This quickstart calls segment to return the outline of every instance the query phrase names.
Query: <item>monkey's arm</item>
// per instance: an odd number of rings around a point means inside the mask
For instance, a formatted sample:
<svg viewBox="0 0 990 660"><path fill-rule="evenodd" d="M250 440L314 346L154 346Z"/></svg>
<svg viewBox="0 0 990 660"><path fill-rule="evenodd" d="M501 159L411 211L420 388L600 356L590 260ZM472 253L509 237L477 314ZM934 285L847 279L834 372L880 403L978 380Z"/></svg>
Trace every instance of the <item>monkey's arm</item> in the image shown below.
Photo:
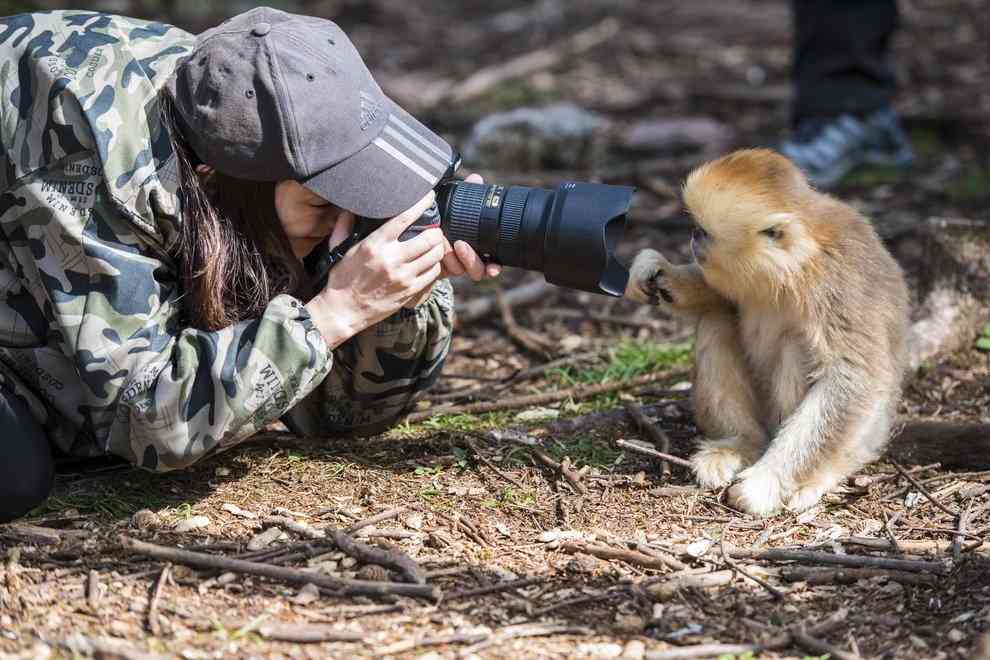
<svg viewBox="0 0 990 660"><path fill-rule="evenodd" d="M733 305L710 287L703 278L701 269L697 264L673 265L663 255L654 250L646 249L637 254L630 270L630 278L625 294L630 299L662 307L673 313L692 316L697 316L714 311L732 311Z"/></svg>

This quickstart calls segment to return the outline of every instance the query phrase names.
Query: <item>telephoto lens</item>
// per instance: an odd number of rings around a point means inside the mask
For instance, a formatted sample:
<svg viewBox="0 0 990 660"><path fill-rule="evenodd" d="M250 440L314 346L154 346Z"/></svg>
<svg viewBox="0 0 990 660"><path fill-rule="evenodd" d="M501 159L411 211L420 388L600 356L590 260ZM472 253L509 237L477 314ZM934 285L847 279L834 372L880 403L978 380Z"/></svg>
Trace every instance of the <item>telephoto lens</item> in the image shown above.
<svg viewBox="0 0 990 660"><path fill-rule="evenodd" d="M629 276L628 270L616 260L613 252L624 234L626 216L635 190L631 187L569 182L561 184L556 190L471 183L459 180L449 180L437 189L437 199L443 232L450 242L462 240L468 243L484 260L544 273L546 280L554 285L613 296L623 296Z"/></svg>

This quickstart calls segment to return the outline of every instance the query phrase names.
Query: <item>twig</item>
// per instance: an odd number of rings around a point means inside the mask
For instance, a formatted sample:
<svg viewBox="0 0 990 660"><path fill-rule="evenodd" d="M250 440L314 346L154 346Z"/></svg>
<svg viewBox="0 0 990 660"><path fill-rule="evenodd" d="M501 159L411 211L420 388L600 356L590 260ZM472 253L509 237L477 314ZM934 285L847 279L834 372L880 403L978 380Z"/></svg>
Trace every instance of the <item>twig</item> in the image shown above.
<svg viewBox="0 0 990 660"><path fill-rule="evenodd" d="M176 548L161 546L122 536L120 542L125 549L163 561L177 563L190 566L260 576L289 583L302 585L311 583L341 595L360 595L373 596L396 595L432 599L439 597L440 593L435 587L427 585L387 582L356 580L332 577L312 571L308 571L192 552Z"/></svg>
<svg viewBox="0 0 990 660"><path fill-rule="evenodd" d="M440 407L410 414L403 419L408 423L416 423L440 415L465 414L476 414L539 406L567 400L580 400L627 389L633 389L639 386L686 375L686 369L646 374L630 380L610 383L577 386L555 392L506 398L499 401L481 402L455 406Z"/></svg>
<svg viewBox="0 0 990 660"><path fill-rule="evenodd" d="M781 570L781 578L788 582L795 582L802 581L813 585L836 584L853 584L859 580L880 577L903 584L924 585L930 586L936 584L935 576L922 573L913 573L873 568L824 568L788 567Z"/></svg>
<svg viewBox="0 0 990 660"><path fill-rule="evenodd" d="M301 624L277 622L268 622L260 625L254 631L267 640L297 643L318 643L335 641L356 642L366 642L366 634L361 632L339 630L328 625L312 624Z"/></svg>
<svg viewBox="0 0 990 660"><path fill-rule="evenodd" d="M799 550L777 549L754 552L738 549L729 553L735 558L747 558L768 561L789 561L808 564L828 564L855 567L861 567L882 568L915 572L926 571L936 573L944 573L946 569L941 562L884 558L880 557L844 555L822 552Z"/></svg>
<svg viewBox="0 0 990 660"><path fill-rule="evenodd" d="M790 631L795 644L801 647L805 650L817 654L827 654L830 660L862 660L858 654L848 653L836 648L825 642L809 635L805 630L803 626Z"/></svg>
<svg viewBox="0 0 990 660"><path fill-rule="evenodd" d="M632 548L646 555L657 558L666 563L667 566L675 571L689 570L689 566L683 563L674 557L669 555L667 551L647 544L636 542L628 542Z"/></svg>
<svg viewBox="0 0 990 660"><path fill-rule="evenodd" d="M162 569L156 582L152 596L149 604L147 616L148 630L156 637L161 635L161 627L158 618L158 607L162 592L165 584L169 578L171 567L171 563L166 563Z"/></svg>
<svg viewBox="0 0 990 660"><path fill-rule="evenodd" d="M491 633L483 632L457 633L443 636L404 640L379 649L377 653L379 657L399 654L418 648L429 646L443 646L453 644L474 644L488 639Z"/></svg>
<svg viewBox="0 0 990 660"><path fill-rule="evenodd" d="M541 278L521 285L506 292L505 297L506 303L515 306L524 305L541 299L554 291L555 287ZM473 298L456 308L456 322L461 325L475 321L485 317L497 308L497 302L494 296Z"/></svg>
<svg viewBox="0 0 990 660"><path fill-rule="evenodd" d="M356 541L348 534L340 530L329 530L329 535L341 551L361 562L375 564L398 571L403 577L405 581L414 584L422 585L426 583L425 571L410 557L397 548L387 549L373 547Z"/></svg>
<svg viewBox="0 0 990 660"><path fill-rule="evenodd" d="M628 590L624 588L614 590L603 593L568 598L534 610L528 614L534 618L541 617L561 609L577 605L599 602L612 599L627 594Z"/></svg>
<svg viewBox="0 0 990 660"><path fill-rule="evenodd" d="M958 511L954 511L943 504L933 497L929 491L912 475L908 472L896 461L890 460L890 462L898 471L903 476L927 499L939 509L953 517L959 515Z"/></svg>
<svg viewBox="0 0 990 660"><path fill-rule="evenodd" d="M457 592L444 596L443 600L447 602L457 600L517 589L543 582L548 578L542 577L530 577L498 583L491 585Z"/></svg>
<svg viewBox="0 0 990 660"><path fill-rule="evenodd" d="M569 634L591 634L587 628L568 624L524 623L508 626L498 630L488 639L461 650L459 656L465 658L475 654L484 649L514 639L539 636Z"/></svg>
<svg viewBox="0 0 990 660"><path fill-rule="evenodd" d="M100 583L98 571L92 569L88 571L86 598L87 596L87 603L92 610L96 611L100 597Z"/></svg>
<svg viewBox="0 0 990 660"><path fill-rule="evenodd" d="M649 651L644 656L645 660L691 660L701 658L706 658L742 655L748 653L758 653L762 647L757 644L702 644L704 645L684 646L670 649Z"/></svg>
<svg viewBox="0 0 990 660"><path fill-rule="evenodd" d="M366 527L388 520L395 518L402 514L409 509L405 506L400 506L388 509L380 513L356 522L344 530L346 534L352 534Z"/></svg>
<svg viewBox="0 0 990 660"><path fill-rule="evenodd" d="M555 460L540 448L538 441L528 435L518 431L505 430L503 431L492 431L491 435L497 440L507 440L526 447L541 464L564 477L576 492L583 496L588 494L587 488L581 481L581 477L572 469L562 463Z"/></svg>
<svg viewBox="0 0 990 660"><path fill-rule="evenodd" d="M658 426L652 423L645 415L640 407L630 404L626 404L625 409L627 413L633 420L637 427L644 432L650 437L658 451L665 454L669 454L671 450L671 441L669 436ZM661 473L668 476L670 472L670 465L666 460L662 460L661 465Z"/></svg>
<svg viewBox="0 0 990 660"><path fill-rule="evenodd" d="M536 309L533 314L538 318L551 317L576 320L585 320L637 328L647 328L656 330L659 324L656 320L614 316L610 315L563 308Z"/></svg>
<svg viewBox="0 0 990 660"><path fill-rule="evenodd" d="M892 516L887 516L886 512L884 512L884 527L889 539L893 551L899 554L902 552L892 527L902 514L902 512L898 512Z"/></svg>
<svg viewBox="0 0 990 660"><path fill-rule="evenodd" d="M552 369L560 368L576 364L591 359L600 359L602 355L602 351L589 351L568 356L553 360L549 362L526 369L517 373L505 380L502 384L502 388L510 386L542 375Z"/></svg>
<svg viewBox="0 0 990 660"><path fill-rule="evenodd" d="M466 443L472 451L477 459L496 473L497 476L521 490L525 490L525 487L518 481L509 475L505 473L482 453L480 449L470 438L466 438Z"/></svg>
<svg viewBox="0 0 990 660"><path fill-rule="evenodd" d="M553 342L540 334L519 325L506 298L501 289L496 289L496 300L500 310L501 319L510 338L524 348L538 354L543 355L551 353L554 347Z"/></svg>
<svg viewBox="0 0 990 660"><path fill-rule="evenodd" d="M656 458L691 469L692 465L688 460L666 453L658 451L633 443L618 438L615 442L616 446L627 450Z"/></svg>
<svg viewBox="0 0 990 660"><path fill-rule="evenodd" d="M645 568L657 570L666 569L683 570L685 567L681 562L664 557L651 555L636 551L614 548L609 546L597 544L574 542L566 542L560 545L560 550L568 554L582 553L608 560L617 560Z"/></svg>
<svg viewBox="0 0 990 660"><path fill-rule="evenodd" d="M476 71L464 80L456 82L448 82L436 89L426 91L422 103L428 107L444 101L460 104L476 98L506 81L529 76L540 71L552 68L607 41L620 32L620 24L615 18L609 17L561 41Z"/></svg>
<svg viewBox="0 0 990 660"><path fill-rule="evenodd" d="M962 543L966 533L966 528L974 499L969 499L965 508L959 515L957 527L957 534L953 537L952 544L952 553L954 560L958 561L962 553Z"/></svg>
<svg viewBox="0 0 990 660"><path fill-rule="evenodd" d="M732 569L737 571L741 574L759 585L765 589L777 600L783 600L785 595L781 591L774 587L764 580L756 576L750 574L739 566L739 564L732 559L726 551L725 540L725 534L726 530L724 527L720 539L720 549L723 561Z"/></svg>
<svg viewBox="0 0 990 660"><path fill-rule="evenodd" d="M327 536L324 531L313 527L305 523L297 521L287 516L269 516L261 520L262 525L266 526L284 528L289 530L304 538L314 540L319 539L323 539Z"/></svg>

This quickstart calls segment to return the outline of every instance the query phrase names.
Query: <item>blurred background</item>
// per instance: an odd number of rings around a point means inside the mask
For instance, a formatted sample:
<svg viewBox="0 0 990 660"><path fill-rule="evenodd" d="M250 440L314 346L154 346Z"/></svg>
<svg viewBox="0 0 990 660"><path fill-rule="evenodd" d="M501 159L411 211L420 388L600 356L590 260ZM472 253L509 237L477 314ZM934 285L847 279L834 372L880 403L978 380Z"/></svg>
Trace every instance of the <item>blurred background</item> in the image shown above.
<svg viewBox="0 0 990 660"><path fill-rule="evenodd" d="M791 71L794 28L790 3L785 0L695 0L691 2L606 0L520 2L515 0L273 0L268 6L334 19L348 32L386 92L464 151L468 167L502 183L553 184L568 178L637 185L640 190L631 217L633 238L649 242L654 231L666 235L688 224L675 194L685 172L702 160L737 147L775 144L790 131L792 90ZM895 104L917 156L914 169L870 168L857 170L841 182L836 191L873 217L890 234L933 217L986 218L990 213L990 17L986 0L900 0L900 27L894 34L891 51L898 82ZM162 0L107 0L75 3L72 8L102 10L172 23L195 33L259 4L241 1ZM67 6L48 0L26 2L1 0L0 14Z"/></svg>

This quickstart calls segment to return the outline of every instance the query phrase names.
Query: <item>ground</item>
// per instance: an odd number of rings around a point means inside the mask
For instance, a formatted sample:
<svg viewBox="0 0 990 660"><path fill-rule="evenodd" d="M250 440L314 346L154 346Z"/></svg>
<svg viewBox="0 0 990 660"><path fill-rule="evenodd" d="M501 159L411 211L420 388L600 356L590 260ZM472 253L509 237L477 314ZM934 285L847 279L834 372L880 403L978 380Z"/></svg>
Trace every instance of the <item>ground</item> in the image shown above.
<svg viewBox="0 0 990 660"><path fill-rule="evenodd" d="M824 650L786 641L771 650L722 657L817 658L838 650L873 658L972 658L990 623L990 524L990 472L903 465L921 485L911 483L887 459L872 465L811 512L754 521L693 486L688 472L675 464L667 475L655 460L618 447L617 439L651 441L623 412L624 405L640 406L670 436L673 455L688 456L697 437L686 398L690 327L628 302L556 289L535 303L514 308L515 320L546 343L536 350L519 346L497 314L461 324L444 376L417 412L470 401L511 403L515 397L579 388L563 400L480 414L449 414L399 426L378 438L301 442L276 429L183 473L156 475L112 465L65 465L52 498L28 522L51 529L41 541L0 534L7 561L0 570L0 657L72 657L104 639L101 657L421 657L611 657L700 645L763 642L800 624L810 629L834 616L842 621L817 635ZM338 15L388 90L458 142L488 111L568 100L608 118L620 129L644 118L707 117L732 128L731 146L769 143L786 130L790 34L786 2L605 3L381 2L308 3L300 9ZM985 6L975 0L901 2L903 25L894 46L903 88L898 100L920 160L911 172L872 170L855 173L835 193L873 216L897 255L904 230L934 218L990 220L990 70ZM420 563L444 597L438 600L299 595L300 587L262 578L171 565L169 580L160 580L163 563L121 549L120 535L223 556L242 555L267 516L280 515L314 527L342 527L400 505L405 510L355 535L365 542L387 539ZM673 192L698 153L612 153L599 162L526 171L481 170L489 181L556 182L558 174L640 186L621 254L625 258L646 245L684 256L688 224ZM968 349L927 364L909 379L901 415L990 424L990 353ZM464 103L422 101L419 93L541 47L550 47L611 15L621 27L605 44L519 80L509 80ZM731 559L734 550L799 547L860 557L917 558L942 564L909 575L883 570L873 577L854 575L846 584L796 580L781 560ZM255 559L349 576L373 576L319 539L300 556ZM723 586L665 589L686 573L648 560L653 554L705 572L738 568L764 576L776 593L737 573ZM360 641L303 644L273 640L272 622L295 622L359 633ZM577 488L522 446L490 435L510 427L537 438L549 457L582 471ZM467 590L532 577L516 589L473 595ZM637 551L633 562L590 556L601 548ZM540 277L515 270L502 281L506 290ZM523 380L518 372L562 357L564 363ZM492 291L457 283L461 304ZM585 398L581 388L614 383L613 392ZM901 551L863 547L862 537L881 545L896 537ZM299 546L296 531L287 532L270 547ZM904 261L914 282L924 263ZM970 511L963 536L955 536L962 511Z"/></svg>

